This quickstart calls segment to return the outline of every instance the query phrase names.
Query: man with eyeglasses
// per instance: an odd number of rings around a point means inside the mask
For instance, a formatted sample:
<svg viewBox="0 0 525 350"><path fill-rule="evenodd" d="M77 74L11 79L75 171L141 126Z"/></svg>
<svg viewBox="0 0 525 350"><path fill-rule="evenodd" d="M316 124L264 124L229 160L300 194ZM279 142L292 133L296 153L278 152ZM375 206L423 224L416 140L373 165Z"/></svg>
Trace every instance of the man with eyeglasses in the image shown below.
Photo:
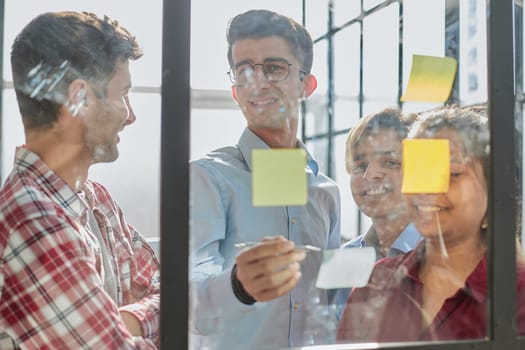
<svg viewBox="0 0 525 350"><path fill-rule="evenodd" d="M289 18L267 10L250 10L231 19L227 33L230 70L228 74L233 84L232 93L248 124L236 145L215 150L204 158L191 163L191 243L190 270L192 314L192 348L231 349L271 349L331 342L335 329L335 321L327 291L315 288L315 281L321 261L321 253L307 253L295 246L309 244L324 248L337 248L340 241L340 202L338 188L333 181L318 171L318 165L311 155L307 154L308 203L303 206L253 207L251 191L252 149L306 148L296 136L301 102L313 93L317 85L316 78L310 73L313 55L312 40L305 28ZM256 242L240 251L234 245L241 242Z"/></svg>

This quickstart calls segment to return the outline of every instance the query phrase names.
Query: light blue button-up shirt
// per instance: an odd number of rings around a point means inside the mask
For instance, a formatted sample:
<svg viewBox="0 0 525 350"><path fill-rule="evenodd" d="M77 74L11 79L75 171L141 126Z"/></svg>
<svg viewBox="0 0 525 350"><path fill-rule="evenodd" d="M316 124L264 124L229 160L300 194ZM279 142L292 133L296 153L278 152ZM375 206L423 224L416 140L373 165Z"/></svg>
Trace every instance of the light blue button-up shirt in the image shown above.
<svg viewBox="0 0 525 350"><path fill-rule="evenodd" d="M190 219L191 252L190 258L191 314L191 343L193 349L205 348L214 349L276 349L302 345L329 343L335 340L336 322L334 308L328 301L334 296L314 287L322 257L319 252L309 252L301 265L302 276L297 286L288 294L269 302L258 302L253 305L246 305L238 301L231 289L230 275L238 249L234 248L234 243L260 241L266 236L282 235L298 244L308 244L332 249L340 246L340 199L336 183L319 172L317 163L308 152L306 169L308 185L308 204L301 206L255 207L252 204L251 173L251 154L253 149L270 149L267 145L249 129L245 129L237 146L221 148L209 154L204 158L191 162ZM304 149L304 145L298 140L297 146Z"/></svg>

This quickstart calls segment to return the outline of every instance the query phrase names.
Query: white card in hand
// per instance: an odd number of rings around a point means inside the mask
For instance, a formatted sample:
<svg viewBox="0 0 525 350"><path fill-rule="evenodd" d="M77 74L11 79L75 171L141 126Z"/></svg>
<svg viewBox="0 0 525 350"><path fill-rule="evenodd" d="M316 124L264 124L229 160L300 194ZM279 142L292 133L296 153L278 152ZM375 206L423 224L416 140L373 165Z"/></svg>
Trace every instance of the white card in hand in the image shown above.
<svg viewBox="0 0 525 350"><path fill-rule="evenodd" d="M376 261L376 255L374 247L365 247L363 248L354 248L327 250L323 250L323 260L319 272L316 284L317 288L327 289L355 287L364 287L368 282Z"/></svg>

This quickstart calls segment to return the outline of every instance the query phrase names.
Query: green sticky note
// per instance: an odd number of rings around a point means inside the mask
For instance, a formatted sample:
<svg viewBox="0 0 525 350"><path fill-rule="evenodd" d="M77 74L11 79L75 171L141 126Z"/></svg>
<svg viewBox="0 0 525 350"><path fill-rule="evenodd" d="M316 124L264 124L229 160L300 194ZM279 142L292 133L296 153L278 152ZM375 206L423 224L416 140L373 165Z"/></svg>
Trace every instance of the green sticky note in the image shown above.
<svg viewBox="0 0 525 350"><path fill-rule="evenodd" d="M408 139L403 141L403 170L402 193L414 194L415 193L448 193L450 173L450 160L449 141L446 139Z"/></svg>
<svg viewBox="0 0 525 350"><path fill-rule="evenodd" d="M307 178L305 169L306 165L306 152L301 149L275 149L269 150L257 149L252 151L252 202L254 206L306 205L308 199L307 188Z"/></svg>
<svg viewBox="0 0 525 350"><path fill-rule="evenodd" d="M455 59L450 57L442 57L418 55L413 55L411 71L405 94L401 97L401 101L443 102L447 100L451 91L456 73L457 67L457 63Z"/></svg>

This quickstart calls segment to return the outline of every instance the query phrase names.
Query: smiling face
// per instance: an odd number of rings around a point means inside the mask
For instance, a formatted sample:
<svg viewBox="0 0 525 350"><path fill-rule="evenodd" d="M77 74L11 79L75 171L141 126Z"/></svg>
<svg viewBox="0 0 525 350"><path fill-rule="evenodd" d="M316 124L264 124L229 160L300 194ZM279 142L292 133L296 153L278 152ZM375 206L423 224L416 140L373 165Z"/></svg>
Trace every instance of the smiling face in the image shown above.
<svg viewBox="0 0 525 350"><path fill-rule="evenodd" d="M233 69L239 71L248 65L258 65L248 78L248 83L241 86L232 86L232 92L246 119L251 130L264 129L290 129L290 123L296 124L299 114L300 101L303 97L307 97L315 90L315 85L311 86L311 82L315 82L315 78L309 74L301 81L301 63L293 54L287 41L279 37L271 36L258 39L242 39L233 43L232 48ZM270 82L264 75L261 65L274 62L280 65L289 63L289 73L286 79L276 82Z"/></svg>
<svg viewBox="0 0 525 350"><path fill-rule="evenodd" d="M402 178L401 169L402 145L398 134L394 129L386 128L363 136L350 153L352 158L347 160L347 170L350 175L350 186L354 200L361 210L369 217L376 218L406 214L407 208L405 199L401 192L401 182Z"/></svg>
<svg viewBox="0 0 525 350"><path fill-rule="evenodd" d="M407 195L410 204L414 209L414 222L421 235L427 238L433 238L438 237L440 228L445 240L449 242L480 234L480 227L487 210L488 201L486 180L484 175L482 163L477 159L472 159L467 156L462 142L458 134L450 129L445 129L436 133L433 137L438 138L448 139L450 143L450 180L448 192L439 194L419 194Z"/></svg>
<svg viewBox="0 0 525 350"><path fill-rule="evenodd" d="M107 93L105 97L97 98L92 91L88 103L94 106L88 106L91 111L84 116L85 132L85 145L93 163L115 161L118 157L118 150L117 145L120 140L118 134L125 126L134 122L136 117L131 107L128 97L128 93L131 86L131 81L128 60L117 59L114 75L109 81L107 87Z"/></svg>

